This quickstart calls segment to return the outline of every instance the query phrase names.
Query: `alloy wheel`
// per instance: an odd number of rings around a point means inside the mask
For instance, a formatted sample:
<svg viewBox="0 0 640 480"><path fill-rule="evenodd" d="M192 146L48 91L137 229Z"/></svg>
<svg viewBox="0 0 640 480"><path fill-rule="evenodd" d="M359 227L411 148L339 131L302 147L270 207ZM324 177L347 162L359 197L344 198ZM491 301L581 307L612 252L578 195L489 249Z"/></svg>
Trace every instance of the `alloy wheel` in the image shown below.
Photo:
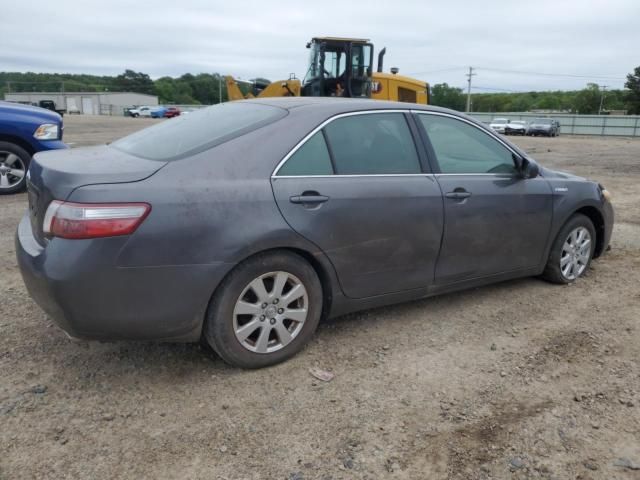
<svg viewBox="0 0 640 480"><path fill-rule="evenodd" d="M563 245L560 260L560 268L563 276L569 280L574 280L580 276L585 270L588 264L590 258L592 241L591 236L587 228L581 226L574 229L569 234Z"/></svg>
<svg viewBox="0 0 640 480"><path fill-rule="evenodd" d="M22 181L26 173L25 165L22 159L14 153L6 151L0 151L0 189L8 189L14 187Z"/></svg>
<svg viewBox="0 0 640 480"><path fill-rule="evenodd" d="M293 274L282 271L277 271L264 274L251 281L244 289L235 304L233 315L233 328L236 338L243 347L250 351L257 353L272 353L285 347L292 342L301 331L308 315L309 303L307 291L302 282Z"/></svg>

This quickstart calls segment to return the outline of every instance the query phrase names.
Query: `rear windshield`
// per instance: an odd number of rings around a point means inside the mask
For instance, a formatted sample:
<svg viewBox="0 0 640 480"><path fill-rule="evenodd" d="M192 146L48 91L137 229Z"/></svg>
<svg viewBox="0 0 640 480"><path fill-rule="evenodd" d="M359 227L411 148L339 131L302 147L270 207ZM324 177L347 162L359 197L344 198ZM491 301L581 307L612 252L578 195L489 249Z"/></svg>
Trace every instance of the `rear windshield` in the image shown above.
<svg viewBox="0 0 640 480"><path fill-rule="evenodd" d="M226 102L163 121L159 124L139 131L112 143L112 147L130 154L147 159L165 161L179 159L205 150L282 118L288 114L286 110L277 107L247 102Z"/></svg>
<svg viewBox="0 0 640 480"><path fill-rule="evenodd" d="M497 124L503 124L508 122L507 119L497 118L492 121L492 123Z"/></svg>
<svg viewBox="0 0 640 480"><path fill-rule="evenodd" d="M536 119L531 123L546 125L550 125L551 123L551 119Z"/></svg>

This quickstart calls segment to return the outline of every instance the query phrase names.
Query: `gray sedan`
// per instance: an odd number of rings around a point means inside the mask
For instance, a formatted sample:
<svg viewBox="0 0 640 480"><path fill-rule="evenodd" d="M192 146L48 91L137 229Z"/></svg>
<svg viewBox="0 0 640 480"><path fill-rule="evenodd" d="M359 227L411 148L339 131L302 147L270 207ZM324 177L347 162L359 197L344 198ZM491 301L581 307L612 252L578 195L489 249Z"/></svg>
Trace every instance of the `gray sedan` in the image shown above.
<svg viewBox="0 0 640 480"><path fill-rule="evenodd" d="M16 247L18 261L30 295L70 336L91 339L141 339L195 341L203 337L229 364L250 368L271 365L291 357L311 338L321 318L520 277L539 275L555 283L572 283L588 269L591 260L606 251L613 225L613 212L607 189L597 183L540 167L524 152L479 123L459 113L438 108L366 100L287 98L236 102L214 106L148 128L108 145L37 154L31 164L28 182L29 209L17 228Z"/></svg>

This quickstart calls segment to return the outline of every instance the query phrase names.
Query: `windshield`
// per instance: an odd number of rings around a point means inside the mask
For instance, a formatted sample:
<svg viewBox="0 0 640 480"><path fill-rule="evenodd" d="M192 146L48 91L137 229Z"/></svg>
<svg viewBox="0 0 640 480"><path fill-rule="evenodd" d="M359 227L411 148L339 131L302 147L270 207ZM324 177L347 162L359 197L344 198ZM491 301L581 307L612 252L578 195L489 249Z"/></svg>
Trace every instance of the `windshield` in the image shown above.
<svg viewBox="0 0 640 480"><path fill-rule="evenodd" d="M316 77L320 75L319 68L319 44L313 42L310 47L309 58L309 65L306 73L303 80L303 83L307 83L311 79Z"/></svg>
<svg viewBox="0 0 640 480"><path fill-rule="evenodd" d="M552 120L550 119L536 119L531 123L546 125L550 125L552 122Z"/></svg>
<svg viewBox="0 0 640 480"><path fill-rule="evenodd" d="M313 41L310 46L309 65L304 79L304 83L312 79L323 75L327 78L338 78L343 76L347 67L348 45L344 43L334 44L327 42L324 43L324 65L321 65L321 43ZM370 76L371 70L372 46L369 44L356 44L351 44L351 76L357 77Z"/></svg>
<svg viewBox="0 0 640 480"><path fill-rule="evenodd" d="M200 152L285 117L288 111L276 107L249 102L229 102L201 109L184 116L181 115L125 137L111 144L112 147L130 154L147 159L164 161L173 160Z"/></svg>

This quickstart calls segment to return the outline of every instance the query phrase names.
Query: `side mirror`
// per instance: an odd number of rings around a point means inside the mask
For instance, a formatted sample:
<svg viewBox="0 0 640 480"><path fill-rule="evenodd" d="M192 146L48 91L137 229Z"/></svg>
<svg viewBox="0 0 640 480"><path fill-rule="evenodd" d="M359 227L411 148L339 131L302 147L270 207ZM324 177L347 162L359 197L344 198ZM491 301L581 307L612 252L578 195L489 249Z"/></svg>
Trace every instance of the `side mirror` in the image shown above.
<svg viewBox="0 0 640 480"><path fill-rule="evenodd" d="M527 159L523 159L522 166L520 169L523 179L531 179L537 177L539 174L539 166L535 161Z"/></svg>

